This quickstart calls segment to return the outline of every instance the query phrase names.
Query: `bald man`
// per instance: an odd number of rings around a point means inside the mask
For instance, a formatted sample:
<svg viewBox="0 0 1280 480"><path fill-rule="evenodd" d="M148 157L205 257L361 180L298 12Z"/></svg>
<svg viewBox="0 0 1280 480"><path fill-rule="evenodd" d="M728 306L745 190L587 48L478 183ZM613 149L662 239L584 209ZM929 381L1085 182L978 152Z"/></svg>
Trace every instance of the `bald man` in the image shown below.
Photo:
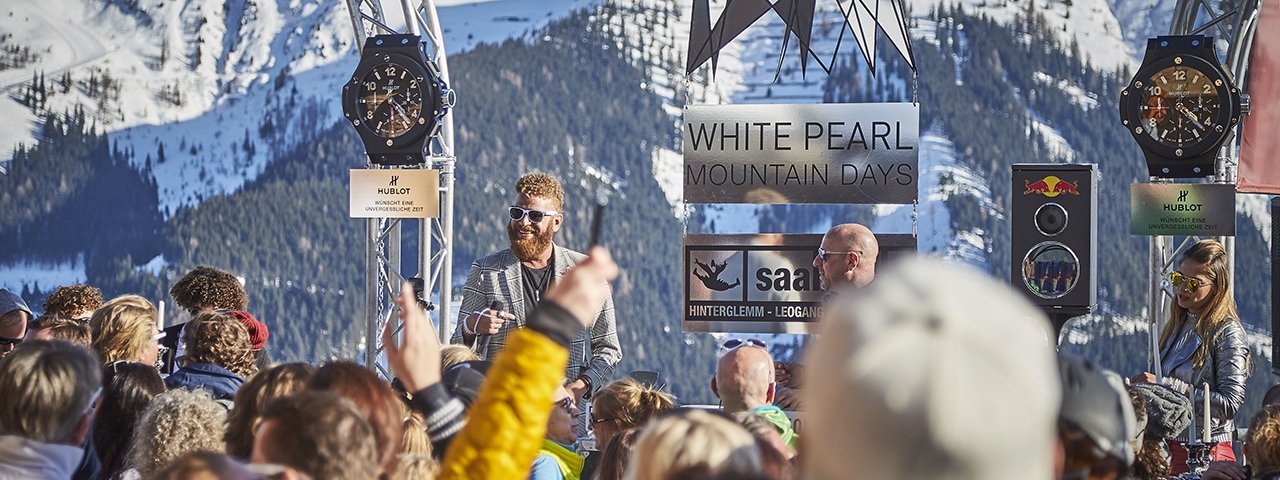
<svg viewBox="0 0 1280 480"><path fill-rule="evenodd" d="M711 383L711 390L721 401L724 411L728 413L749 412L759 415L772 424L778 431L784 442L794 450L799 437L792 428L791 422L784 411L773 404L775 388L773 359L767 350L743 341L740 346L730 350L719 359L716 374Z"/></svg>
<svg viewBox="0 0 1280 480"><path fill-rule="evenodd" d="M819 270L821 283L824 290L831 292L851 291L862 288L871 283L875 275L875 265L879 252L879 245L872 231L863 225L850 223L837 225L829 230L823 237L819 251L813 261L813 266Z"/></svg>

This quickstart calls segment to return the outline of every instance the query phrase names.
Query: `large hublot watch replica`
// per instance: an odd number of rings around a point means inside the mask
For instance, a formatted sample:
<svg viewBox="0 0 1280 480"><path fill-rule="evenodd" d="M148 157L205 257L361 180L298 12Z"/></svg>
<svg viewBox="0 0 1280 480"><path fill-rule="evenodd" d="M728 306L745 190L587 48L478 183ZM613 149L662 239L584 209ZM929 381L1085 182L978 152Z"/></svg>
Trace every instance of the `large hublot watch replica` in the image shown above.
<svg viewBox="0 0 1280 480"><path fill-rule="evenodd" d="M1134 137L1144 152L1151 176L1165 178L1186 178L1210 176L1214 174L1215 160L1219 149L1239 122L1241 114L1241 95L1215 53L1212 37L1191 35L1187 36L1166 36L1149 39L1144 58L1134 77L1121 92L1120 115L1123 124Z"/></svg>
<svg viewBox="0 0 1280 480"><path fill-rule="evenodd" d="M437 132L442 118L452 103L452 93L440 78L439 70L426 54L421 37L416 35L382 35L368 38L359 63L351 79L343 88L342 102L344 115L356 129L372 163L382 165L415 165L425 163L424 147Z"/></svg>

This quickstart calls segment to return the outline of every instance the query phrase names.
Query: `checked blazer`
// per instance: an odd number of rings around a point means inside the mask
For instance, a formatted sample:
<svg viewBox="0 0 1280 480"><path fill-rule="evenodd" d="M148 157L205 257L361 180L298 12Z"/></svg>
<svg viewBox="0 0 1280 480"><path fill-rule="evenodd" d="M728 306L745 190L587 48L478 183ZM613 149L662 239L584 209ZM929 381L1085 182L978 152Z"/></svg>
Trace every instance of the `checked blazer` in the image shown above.
<svg viewBox="0 0 1280 480"><path fill-rule="evenodd" d="M509 249L504 250L476 260L472 265L465 282L458 321L450 343L463 344L463 322L473 312L489 308L495 300L502 305L502 310L513 313L517 320L505 322L497 333L492 335L479 335L470 347L486 360L493 361L499 351L503 350L513 329L523 327L530 311L534 306L525 300L521 280L521 263ZM617 333L613 299L610 293L591 328L584 331L572 341L569 350L569 359L565 373L566 382L582 377L589 381L593 392L610 381L615 365L623 358ZM555 267L554 278L558 281L565 272L586 258L587 256L554 244L553 253Z"/></svg>

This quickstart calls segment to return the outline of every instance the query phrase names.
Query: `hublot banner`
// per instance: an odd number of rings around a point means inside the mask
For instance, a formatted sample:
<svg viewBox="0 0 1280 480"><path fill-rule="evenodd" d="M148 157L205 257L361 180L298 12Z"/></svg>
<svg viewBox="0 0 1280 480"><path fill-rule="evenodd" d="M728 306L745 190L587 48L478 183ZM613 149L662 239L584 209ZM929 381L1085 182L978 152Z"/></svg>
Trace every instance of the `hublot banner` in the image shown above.
<svg viewBox="0 0 1280 480"><path fill-rule="evenodd" d="M824 294L819 270L812 264L823 235L817 234L693 234L685 236L684 251L684 331L806 333L809 325L821 316L821 305ZM901 256L913 254L916 248L915 238L908 234L876 235L880 245L877 269Z"/></svg>
<svg viewBox="0 0 1280 480"><path fill-rule="evenodd" d="M918 199L918 167L919 107L910 103L878 103L873 104L729 105L688 107L685 111L684 140L684 196L687 203L739 203L772 204L803 203L910 204Z"/></svg>
<svg viewBox="0 0 1280 480"><path fill-rule="evenodd" d="M1131 233L1141 235L1235 236L1235 189L1233 185L1219 184L1156 184L1131 184Z"/></svg>

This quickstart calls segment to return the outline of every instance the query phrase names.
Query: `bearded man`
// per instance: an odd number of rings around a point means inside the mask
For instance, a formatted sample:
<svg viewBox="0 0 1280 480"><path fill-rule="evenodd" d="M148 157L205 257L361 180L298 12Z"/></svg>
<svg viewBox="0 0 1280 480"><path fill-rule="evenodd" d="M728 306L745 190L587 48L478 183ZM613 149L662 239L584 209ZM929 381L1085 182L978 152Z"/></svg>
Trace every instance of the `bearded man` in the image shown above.
<svg viewBox="0 0 1280 480"><path fill-rule="evenodd" d="M542 294L568 270L587 257L582 254L555 244L552 237L563 225L564 190L556 178L546 173L536 172L521 176L515 184L516 200L508 210L509 225L507 229L511 247L477 260L473 263L465 283L460 315L465 317L458 323L451 341L469 346L486 360L492 361L504 347L510 332L523 327L528 314L538 307ZM575 337L570 346L570 356L565 375L568 382L564 387L575 396L575 403L607 383L615 366L622 358L616 327L613 299L609 295L591 328Z"/></svg>

